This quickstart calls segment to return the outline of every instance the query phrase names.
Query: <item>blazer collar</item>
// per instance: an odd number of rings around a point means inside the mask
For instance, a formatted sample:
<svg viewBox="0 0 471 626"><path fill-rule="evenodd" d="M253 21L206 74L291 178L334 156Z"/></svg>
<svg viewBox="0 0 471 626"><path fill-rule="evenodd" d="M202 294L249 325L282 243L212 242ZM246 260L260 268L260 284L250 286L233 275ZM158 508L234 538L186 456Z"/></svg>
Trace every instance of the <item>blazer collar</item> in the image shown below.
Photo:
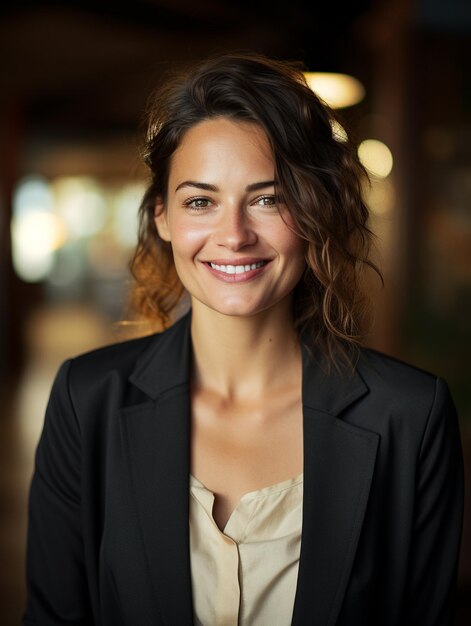
<svg viewBox="0 0 471 626"><path fill-rule="evenodd" d="M191 345L190 329L191 325L191 310L163 333L159 334L138 360L135 368L130 377L130 381L154 400L167 390L189 382L189 376ZM317 362L310 357L304 346L302 350L303 366L303 405L338 416L343 409L368 392L368 388L356 369L349 371L338 371L333 367L329 372L323 359Z"/></svg>
<svg viewBox="0 0 471 626"><path fill-rule="evenodd" d="M367 386L357 371L343 375L333 370L329 373L309 358L303 349L303 388L304 483L303 524L299 570L292 625L301 626L307 623L330 626L335 624L342 605L359 539L373 475L379 435L350 423L339 415L368 392ZM154 401L122 410L123 434L126 441L136 507L160 615L164 624L192 623L192 608L188 521L189 517L190 426L189 371L191 349L189 313L153 341L137 363L130 380Z"/></svg>
<svg viewBox="0 0 471 626"><path fill-rule="evenodd" d="M157 335L150 345L137 361L129 380L151 398L155 400L165 391L188 382L189 376L191 341L190 333L191 321L191 310L165 331Z"/></svg>

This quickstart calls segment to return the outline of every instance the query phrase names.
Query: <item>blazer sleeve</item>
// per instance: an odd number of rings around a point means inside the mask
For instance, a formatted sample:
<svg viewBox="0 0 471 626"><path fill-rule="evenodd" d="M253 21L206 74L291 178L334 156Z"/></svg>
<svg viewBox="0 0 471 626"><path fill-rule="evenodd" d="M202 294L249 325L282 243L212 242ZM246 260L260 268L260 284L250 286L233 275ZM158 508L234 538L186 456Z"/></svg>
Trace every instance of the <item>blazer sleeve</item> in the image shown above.
<svg viewBox="0 0 471 626"><path fill-rule="evenodd" d="M453 624L456 604L456 586L457 568L462 528L464 489L463 461L458 422L456 411L447 386L443 380L437 379L434 400L420 446L416 487L416 503L414 519L414 534L412 539L406 600L403 624L409 625L446 626Z"/></svg>
<svg viewBox="0 0 471 626"><path fill-rule="evenodd" d="M68 387L69 360L60 367L53 385L46 413L44 425L36 453L35 469L30 488L27 553L27 602L23 625L93 625L93 621L86 579L81 517L81 459L80 428L71 400Z"/></svg>

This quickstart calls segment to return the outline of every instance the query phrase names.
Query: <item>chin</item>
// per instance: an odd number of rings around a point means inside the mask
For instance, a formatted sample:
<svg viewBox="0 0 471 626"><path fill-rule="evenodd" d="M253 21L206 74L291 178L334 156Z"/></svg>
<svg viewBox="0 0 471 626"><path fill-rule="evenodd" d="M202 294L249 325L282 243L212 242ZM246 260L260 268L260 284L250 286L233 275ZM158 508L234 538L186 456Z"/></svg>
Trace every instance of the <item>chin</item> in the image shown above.
<svg viewBox="0 0 471 626"><path fill-rule="evenodd" d="M237 301L230 301L228 302L202 302L201 304L215 312L228 317L250 318L270 309L270 305L259 303L252 303Z"/></svg>
<svg viewBox="0 0 471 626"><path fill-rule="evenodd" d="M214 311L222 315L230 317L251 317L261 312L263 309L251 307L230 305L230 306L211 307Z"/></svg>

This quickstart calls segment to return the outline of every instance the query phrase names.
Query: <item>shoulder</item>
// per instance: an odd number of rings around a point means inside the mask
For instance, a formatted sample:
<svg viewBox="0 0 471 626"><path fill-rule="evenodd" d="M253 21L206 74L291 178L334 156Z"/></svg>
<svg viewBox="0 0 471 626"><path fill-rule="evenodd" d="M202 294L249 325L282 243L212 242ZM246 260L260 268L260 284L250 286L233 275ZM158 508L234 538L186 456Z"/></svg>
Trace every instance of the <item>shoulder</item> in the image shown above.
<svg viewBox="0 0 471 626"><path fill-rule="evenodd" d="M113 402L115 406L126 407L156 398L164 388L170 387L186 376L189 347L189 316L184 316L163 332L106 346L77 356L66 362L68 391L75 405L88 412L93 412L93 406L107 402Z"/></svg>
<svg viewBox="0 0 471 626"><path fill-rule="evenodd" d="M372 348L365 347L360 350L360 354L357 365L361 368L368 368L374 370L381 375L389 375L393 374L401 377L407 378L410 376L424 380L436 377L434 373L393 356Z"/></svg>
<svg viewBox="0 0 471 626"><path fill-rule="evenodd" d="M394 431L418 435L421 439L426 431L445 430L457 432L457 420L456 409L447 384L442 378L428 371L372 349L363 349L357 364L357 371L369 390L364 399L367 406L366 418L373 430L379 426L383 433Z"/></svg>
<svg viewBox="0 0 471 626"><path fill-rule="evenodd" d="M101 415L100 419L114 407L141 402L145 399L128 381L140 358L151 346L160 341L160 333L139 338L111 344L71 357L61 364L54 380L48 406L57 408L62 420L67 413L73 414L81 429L89 419L95 420Z"/></svg>
<svg viewBox="0 0 471 626"><path fill-rule="evenodd" d="M388 397L398 402L402 401L412 406L420 402L431 402L436 392L437 385L447 385L438 376L431 372L376 350L366 348L361 351L357 366L357 370L369 388L371 393Z"/></svg>
<svg viewBox="0 0 471 626"><path fill-rule="evenodd" d="M86 380L93 381L111 372L117 373L123 376L129 375L133 369L137 360L151 346L159 343L162 333L158 333L106 345L90 351L80 354L69 359L70 374L74 380Z"/></svg>
<svg viewBox="0 0 471 626"><path fill-rule="evenodd" d="M72 357L62 364L56 377L53 390L57 388L68 395L77 415L90 415L100 408L106 410L107 405L122 406L137 404L149 399L129 381L133 373L148 354L157 351L169 332L168 330L163 332L110 344Z"/></svg>

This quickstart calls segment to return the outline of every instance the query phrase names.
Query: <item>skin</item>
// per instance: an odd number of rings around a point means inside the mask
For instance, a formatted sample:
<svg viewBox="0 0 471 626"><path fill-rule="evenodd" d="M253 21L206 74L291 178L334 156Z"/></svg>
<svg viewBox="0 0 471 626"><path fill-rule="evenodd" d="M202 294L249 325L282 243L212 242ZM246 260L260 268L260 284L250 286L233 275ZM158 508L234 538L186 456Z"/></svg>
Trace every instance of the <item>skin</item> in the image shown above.
<svg viewBox="0 0 471 626"><path fill-rule="evenodd" d="M305 268L303 241L295 234L287 207L277 206L274 191L274 162L267 136L258 125L219 118L201 122L188 131L172 157L166 206L158 200L155 211L155 221L160 236L171 243L177 272L190 295L192 304L192 341L193 347L191 472L216 495L212 515L219 527L223 528L243 494L292 477L302 472L301 355L291 315L292 293ZM234 273L223 272L221 266L245 266Z"/></svg>

